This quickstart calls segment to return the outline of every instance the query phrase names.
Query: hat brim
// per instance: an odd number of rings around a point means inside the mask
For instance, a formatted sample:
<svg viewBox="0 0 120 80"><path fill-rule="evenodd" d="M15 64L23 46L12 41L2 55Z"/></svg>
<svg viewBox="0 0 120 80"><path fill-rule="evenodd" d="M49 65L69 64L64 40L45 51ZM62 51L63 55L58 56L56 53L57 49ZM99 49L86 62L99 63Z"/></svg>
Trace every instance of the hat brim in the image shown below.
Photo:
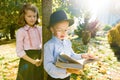
<svg viewBox="0 0 120 80"><path fill-rule="evenodd" d="M74 24L74 20L72 19L68 19L67 21L69 22L69 26L72 26Z"/></svg>
<svg viewBox="0 0 120 80"><path fill-rule="evenodd" d="M74 24L74 20L72 19L69 19L65 20L61 20L64 21L68 21L69 22L69 26L72 26ZM49 30L51 26L52 27L56 24L62 21L59 21L53 24L49 24L48 28Z"/></svg>

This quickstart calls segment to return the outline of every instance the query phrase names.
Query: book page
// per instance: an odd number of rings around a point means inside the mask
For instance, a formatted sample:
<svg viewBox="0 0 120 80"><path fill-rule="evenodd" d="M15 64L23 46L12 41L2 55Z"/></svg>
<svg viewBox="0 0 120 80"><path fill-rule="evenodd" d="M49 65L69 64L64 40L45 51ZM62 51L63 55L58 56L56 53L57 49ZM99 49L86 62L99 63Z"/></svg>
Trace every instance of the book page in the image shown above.
<svg viewBox="0 0 120 80"><path fill-rule="evenodd" d="M93 59L83 59L79 60L75 59L68 55L64 53L61 53L60 56L61 56L67 60L69 61L67 62L73 63L77 63L82 65L93 62L98 61L98 59L97 58Z"/></svg>
<svg viewBox="0 0 120 80"><path fill-rule="evenodd" d="M58 60L57 61L55 64L57 67L64 68L79 69L83 69L83 65L76 63L65 63Z"/></svg>
<svg viewBox="0 0 120 80"><path fill-rule="evenodd" d="M66 54L62 53L59 55L61 56L67 60L69 61L67 62L73 63L77 63L81 64L80 61L73 58Z"/></svg>

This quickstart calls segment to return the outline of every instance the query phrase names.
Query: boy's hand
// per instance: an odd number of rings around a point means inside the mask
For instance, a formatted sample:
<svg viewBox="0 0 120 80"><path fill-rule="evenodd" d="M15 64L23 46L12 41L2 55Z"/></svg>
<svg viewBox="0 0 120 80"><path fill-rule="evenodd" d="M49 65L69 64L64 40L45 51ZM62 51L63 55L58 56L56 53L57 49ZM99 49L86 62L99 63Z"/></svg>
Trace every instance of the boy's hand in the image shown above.
<svg viewBox="0 0 120 80"><path fill-rule="evenodd" d="M90 60L91 59L95 59L95 56L92 54L88 54Z"/></svg>
<svg viewBox="0 0 120 80"><path fill-rule="evenodd" d="M66 71L68 73L80 74L80 70L76 69L67 68Z"/></svg>
<svg viewBox="0 0 120 80"><path fill-rule="evenodd" d="M82 58L89 59L94 59L96 57L94 55L90 54L82 54L82 56L81 54Z"/></svg>

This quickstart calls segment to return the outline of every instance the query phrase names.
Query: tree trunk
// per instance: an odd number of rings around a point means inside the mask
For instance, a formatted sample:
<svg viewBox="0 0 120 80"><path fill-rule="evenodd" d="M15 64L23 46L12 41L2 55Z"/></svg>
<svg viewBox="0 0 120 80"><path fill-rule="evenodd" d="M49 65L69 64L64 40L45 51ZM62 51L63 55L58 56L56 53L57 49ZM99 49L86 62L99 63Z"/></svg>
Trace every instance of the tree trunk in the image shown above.
<svg viewBox="0 0 120 80"><path fill-rule="evenodd" d="M46 41L47 42L51 37L51 33L47 28L47 27L49 24L49 19L52 12L52 0L42 0L42 26L43 36L42 34L43 38L43 47ZM47 80L47 75L45 71L43 69L44 73L44 80ZM45 53L43 52L42 52L43 54Z"/></svg>
<svg viewBox="0 0 120 80"><path fill-rule="evenodd" d="M10 35L11 39L15 39L15 24L14 24L10 26Z"/></svg>
<svg viewBox="0 0 120 80"><path fill-rule="evenodd" d="M51 34L49 30L48 31L47 27L49 24L49 19L52 12L52 0L42 0L42 22L43 36L43 43L44 43L50 39L51 38Z"/></svg>

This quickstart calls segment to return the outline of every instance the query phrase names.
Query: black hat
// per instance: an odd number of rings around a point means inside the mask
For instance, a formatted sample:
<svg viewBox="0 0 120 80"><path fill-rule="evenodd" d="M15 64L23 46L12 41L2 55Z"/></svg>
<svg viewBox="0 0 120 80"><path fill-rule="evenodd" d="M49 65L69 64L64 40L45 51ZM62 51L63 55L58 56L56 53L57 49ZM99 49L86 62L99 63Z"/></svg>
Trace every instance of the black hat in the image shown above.
<svg viewBox="0 0 120 80"><path fill-rule="evenodd" d="M71 26L74 22L74 20L70 19L68 19L66 13L62 10L58 11L57 11L51 14L50 19L50 20L48 28L52 27L52 26L61 21L64 21L65 20L69 22L69 26Z"/></svg>

